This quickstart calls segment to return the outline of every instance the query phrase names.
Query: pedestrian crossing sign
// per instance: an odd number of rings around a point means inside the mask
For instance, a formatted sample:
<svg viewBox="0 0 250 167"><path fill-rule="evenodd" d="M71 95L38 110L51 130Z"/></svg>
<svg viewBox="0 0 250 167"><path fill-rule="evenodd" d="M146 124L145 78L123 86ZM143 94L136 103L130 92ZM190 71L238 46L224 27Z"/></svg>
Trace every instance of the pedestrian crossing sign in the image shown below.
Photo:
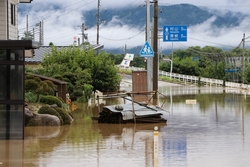
<svg viewBox="0 0 250 167"><path fill-rule="evenodd" d="M154 56L154 52L152 48L148 42L146 41L140 52L140 57L153 57Z"/></svg>

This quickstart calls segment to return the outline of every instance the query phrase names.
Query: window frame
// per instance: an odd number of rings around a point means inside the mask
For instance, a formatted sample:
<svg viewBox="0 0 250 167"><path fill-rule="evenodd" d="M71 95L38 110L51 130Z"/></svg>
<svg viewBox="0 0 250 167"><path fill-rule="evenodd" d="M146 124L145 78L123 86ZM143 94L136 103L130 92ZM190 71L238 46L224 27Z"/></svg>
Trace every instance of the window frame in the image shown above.
<svg viewBox="0 0 250 167"><path fill-rule="evenodd" d="M14 25L15 27L16 23L16 5L11 3L11 25Z"/></svg>

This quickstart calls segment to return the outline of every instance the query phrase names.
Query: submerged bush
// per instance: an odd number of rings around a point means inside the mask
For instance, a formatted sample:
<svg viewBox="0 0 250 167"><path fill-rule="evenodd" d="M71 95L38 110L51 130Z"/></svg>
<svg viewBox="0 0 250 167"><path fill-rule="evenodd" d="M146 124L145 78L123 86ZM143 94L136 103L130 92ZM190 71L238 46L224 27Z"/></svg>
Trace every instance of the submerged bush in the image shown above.
<svg viewBox="0 0 250 167"><path fill-rule="evenodd" d="M26 126L37 126L36 120L37 119L34 118L30 119Z"/></svg>
<svg viewBox="0 0 250 167"><path fill-rule="evenodd" d="M63 121L63 125L67 125L71 124L71 120L72 120L70 115L69 114L65 109L57 107L57 108L54 109L60 114L60 115Z"/></svg>
<svg viewBox="0 0 250 167"><path fill-rule="evenodd" d="M64 123L63 124L63 120L60 114L53 108L48 105L44 105L46 106L42 106L38 111L38 114L48 114L57 116L60 120L62 126Z"/></svg>

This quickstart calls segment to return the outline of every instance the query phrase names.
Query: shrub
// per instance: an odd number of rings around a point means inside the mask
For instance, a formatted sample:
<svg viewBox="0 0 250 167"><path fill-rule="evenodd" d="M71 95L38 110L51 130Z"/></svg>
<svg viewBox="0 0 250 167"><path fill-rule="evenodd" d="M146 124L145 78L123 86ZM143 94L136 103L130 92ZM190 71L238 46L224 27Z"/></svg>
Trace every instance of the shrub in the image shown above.
<svg viewBox="0 0 250 167"><path fill-rule="evenodd" d="M71 124L71 117L67 111L65 109L57 107L57 108L54 109L60 114L60 115L63 121L63 125L67 125Z"/></svg>
<svg viewBox="0 0 250 167"><path fill-rule="evenodd" d="M54 75L51 77L59 80L63 80L63 77L60 75Z"/></svg>
<svg viewBox="0 0 250 167"><path fill-rule="evenodd" d="M72 94L75 88L73 84L69 82L68 82L66 86L67 92L70 92L68 93Z"/></svg>
<svg viewBox="0 0 250 167"><path fill-rule="evenodd" d="M76 82L77 78L76 74L71 72L66 72L61 76L64 78L66 78L73 84Z"/></svg>
<svg viewBox="0 0 250 167"><path fill-rule="evenodd" d="M37 95L32 92L29 92L25 93L25 100L30 103L35 103L37 100Z"/></svg>
<svg viewBox="0 0 250 167"><path fill-rule="evenodd" d="M26 79L34 79L34 76L32 75L26 75Z"/></svg>
<svg viewBox="0 0 250 167"><path fill-rule="evenodd" d="M25 90L28 92L35 92L38 87L39 87L39 83L35 80L31 79L27 79L26 81L25 79Z"/></svg>
<svg viewBox="0 0 250 167"><path fill-rule="evenodd" d="M49 87L47 83L44 81L43 81L38 85L40 86L36 89L36 93L40 95L54 95L54 91L53 88Z"/></svg>
<svg viewBox="0 0 250 167"><path fill-rule="evenodd" d="M93 86L88 84L84 84L83 86L84 94L86 100L90 99L91 96L93 91Z"/></svg>
<svg viewBox="0 0 250 167"><path fill-rule="evenodd" d="M57 104L58 107L62 107L62 101L58 98L56 96L52 96L48 95L49 96L41 96L39 100L40 103L49 104L49 105L56 104Z"/></svg>
<svg viewBox="0 0 250 167"><path fill-rule="evenodd" d="M79 90L75 90L70 96L70 97L72 101L76 101L78 97L82 97L83 95L83 91Z"/></svg>
<svg viewBox="0 0 250 167"><path fill-rule="evenodd" d="M64 123L63 124L63 120L59 113L53 108L48 105L44 105L46 106L42 106L38 111L39 114L48 114L57 116L60 120L62 126Z"/></svg>
<svg viewBox="0 0 250 167"><path fill-rule="evenodd" d="M42 80L38 77L34 77L34 80L38 82L39 84L41 81Z"/></svg>
<svg viewBox="0 0 250 167"><path fill-rule="evenodd" d="M55 90L56 86L53 82L49 80L45 80L44 82L46 82L48 86L54 90Z"/></svg>
<svg viewBox="0 0 250 167"><path fill-rule="evenodd" d="M83 103L88 102L88 98L87 100L84 96L80 96L82 97L78 97L76 101L79 103Z"/></svg>
<svg viewBox="0 0 250 167"><path fill-rule="evenodd" d="M37 119L34 118L30 119L26 126L37 126L36 120Z"/></svg>

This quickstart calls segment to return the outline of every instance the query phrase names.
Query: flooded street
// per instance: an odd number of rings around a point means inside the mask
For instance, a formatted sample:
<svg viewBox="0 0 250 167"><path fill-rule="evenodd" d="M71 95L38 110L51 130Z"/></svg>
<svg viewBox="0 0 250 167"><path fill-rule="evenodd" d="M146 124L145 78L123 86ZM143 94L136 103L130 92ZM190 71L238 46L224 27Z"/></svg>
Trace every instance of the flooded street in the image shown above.
<svg viewBox="0 0 250 167"><path fill-rule="evenodd" d="M98 167L186 167L248 167L250 163L250 96L246 94L241 94L236 91L230 91L219 88L206 87L202 88L181 86L170 86L168 85L159 87L159 91L168 97L167 99L159 98L158 104L167 110L167 124L100 124L96 121L90 118L94 116L98 116L98 110L96 105L90 106L86 104L78 104L78 109L73 113L75 120L73 124L69 126L55 127L25 127L25 140L21 141L13 141L0 140L0 167ZM104 101L105 105L116 104L118 100L114 101ZM154 126L158 126L158 135L154 135Z"/></svg>

